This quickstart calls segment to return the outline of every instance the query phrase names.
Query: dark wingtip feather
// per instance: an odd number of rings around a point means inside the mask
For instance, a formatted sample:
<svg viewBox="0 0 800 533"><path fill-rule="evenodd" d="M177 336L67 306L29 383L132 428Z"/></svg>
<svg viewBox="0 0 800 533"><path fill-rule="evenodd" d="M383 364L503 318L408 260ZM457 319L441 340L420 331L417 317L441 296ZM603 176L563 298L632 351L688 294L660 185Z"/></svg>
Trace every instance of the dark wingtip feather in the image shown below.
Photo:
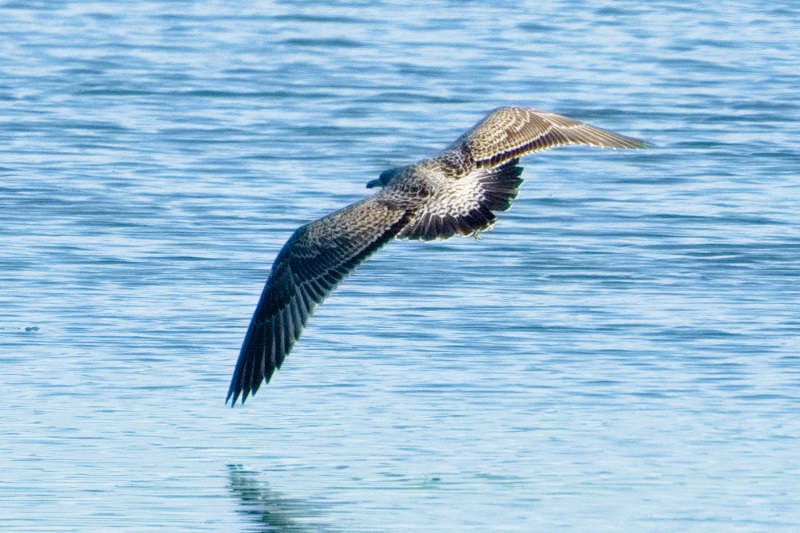
<svg viewBox="0 0 800 533"><path fill-rule="evenodd" d="M632 139L635 143L635 145L631 148L638 149L653 149L659 147L655 144L650 142L643 141L636 139Z"/></svg>

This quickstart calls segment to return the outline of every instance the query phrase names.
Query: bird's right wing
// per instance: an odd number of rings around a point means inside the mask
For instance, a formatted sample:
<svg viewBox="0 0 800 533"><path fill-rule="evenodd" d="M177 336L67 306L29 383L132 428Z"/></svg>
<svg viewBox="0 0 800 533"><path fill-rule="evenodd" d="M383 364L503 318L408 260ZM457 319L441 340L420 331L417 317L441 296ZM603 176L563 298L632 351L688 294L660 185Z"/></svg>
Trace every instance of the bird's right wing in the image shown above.
<svg viewBox="0 0 800 533"><path fill-rule="evenodd" d="M530 108L514 107L501 107L488 114L485 118L464 134L452 145L436 157L445 162L456 160L461 167L458 171L469 172L476 168L491 168L533 152L570 144L579 144L605 148L645 148L647 143L597 127L560 115Z"/></svg>
<svg viewBox="0 0 800 533"><path fill-rule="evenodd" d="M252 319L239 355L226 400L233 398L232 406L241 395L242 404L250 394L254 394L266 378L268 382L274 371L280 367L316 307L357 267L368 257L396 235L409 220L410 213L382 200L378 194L299 228L284 246L276 259Z"/></svg>
<svg viewBox="0 0 800 533"><path fill-rule="evenodd" d="M440 185L438 192L429 196L410 223L402 231L399 237L425 240L450 238L453 234L472 235L491 227L495 219L494 211L503 211L509 208L522 182L520 175L522 169L517 165L520 157L526 154L568 144L580 144L606 148L642 148L648 146L644 142L606 130L557 114L522 107L501 107L492 112L447 148L432 158L416 165L423 175L437 176Z"/></svg>

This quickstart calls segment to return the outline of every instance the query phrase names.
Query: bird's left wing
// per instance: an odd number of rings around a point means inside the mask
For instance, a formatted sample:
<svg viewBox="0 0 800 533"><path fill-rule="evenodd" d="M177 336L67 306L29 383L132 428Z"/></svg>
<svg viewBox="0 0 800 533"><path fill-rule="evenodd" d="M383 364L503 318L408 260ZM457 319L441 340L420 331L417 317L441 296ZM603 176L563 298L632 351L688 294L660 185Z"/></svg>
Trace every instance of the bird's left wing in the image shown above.
<svg viewBox="0 0 800 533"><path fill-rule="evenodd" d="M389 202L382 200L380 193L299 228L283 247L275 261L244 340L231 382L226 401L233 398L233 406L241 394L242 404L250 394L254 394L265 379L269 381L274 371L280 367L316 307L363 261L396 235L409 220L410 214Z"/></svg>

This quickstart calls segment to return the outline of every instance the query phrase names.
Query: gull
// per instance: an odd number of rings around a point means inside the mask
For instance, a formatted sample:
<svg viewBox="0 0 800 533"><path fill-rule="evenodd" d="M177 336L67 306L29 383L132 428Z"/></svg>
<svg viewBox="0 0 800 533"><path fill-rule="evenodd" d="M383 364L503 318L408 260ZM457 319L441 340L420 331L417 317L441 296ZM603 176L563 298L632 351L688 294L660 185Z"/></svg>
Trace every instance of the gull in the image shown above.
<svg viewBox="0 0 800 533"><path fill-rule="evenodd" d="M523 107L502 107L495 110L437 155L413 164L388 170L367 184L367 188L381 188L377 193L340 210L298 228L281 249L273 265L244 339L226 399L234 405L241 396L241 404L279 369L317 306L353 271L367 258L392 239L433 240L446 239L454 235L473 236L492 227L496 219L494 212L508 210L522 182L519 158L527 154L563 145L578 144L604 148L645 148L647 143L556 114Z"/></svg>

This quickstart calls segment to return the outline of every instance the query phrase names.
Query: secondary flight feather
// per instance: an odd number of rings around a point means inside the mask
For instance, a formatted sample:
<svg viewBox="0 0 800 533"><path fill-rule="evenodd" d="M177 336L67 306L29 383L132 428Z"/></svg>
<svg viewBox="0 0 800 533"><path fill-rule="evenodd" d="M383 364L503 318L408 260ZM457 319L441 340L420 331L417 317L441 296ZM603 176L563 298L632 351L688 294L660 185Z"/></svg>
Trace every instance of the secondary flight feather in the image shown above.
<svg viewBox="0 0 800 533"><path fill-rule="evenodd" d="M495 110L439 154L414 164L385 171L376 179L367 184L368 188L381 187L376 194L297 229L278 254L247 331L226 398L235 405L240 396L242 403L280 368L316 307L361 263L393 238L425 240L445 239L455 235L474 235L491 227L496 219L494 212L508 210L522 182L519 158L530 153L568 144L579 144L605 148L644 148L646 143L559 115L528 108L504 107Z"/></svg>

